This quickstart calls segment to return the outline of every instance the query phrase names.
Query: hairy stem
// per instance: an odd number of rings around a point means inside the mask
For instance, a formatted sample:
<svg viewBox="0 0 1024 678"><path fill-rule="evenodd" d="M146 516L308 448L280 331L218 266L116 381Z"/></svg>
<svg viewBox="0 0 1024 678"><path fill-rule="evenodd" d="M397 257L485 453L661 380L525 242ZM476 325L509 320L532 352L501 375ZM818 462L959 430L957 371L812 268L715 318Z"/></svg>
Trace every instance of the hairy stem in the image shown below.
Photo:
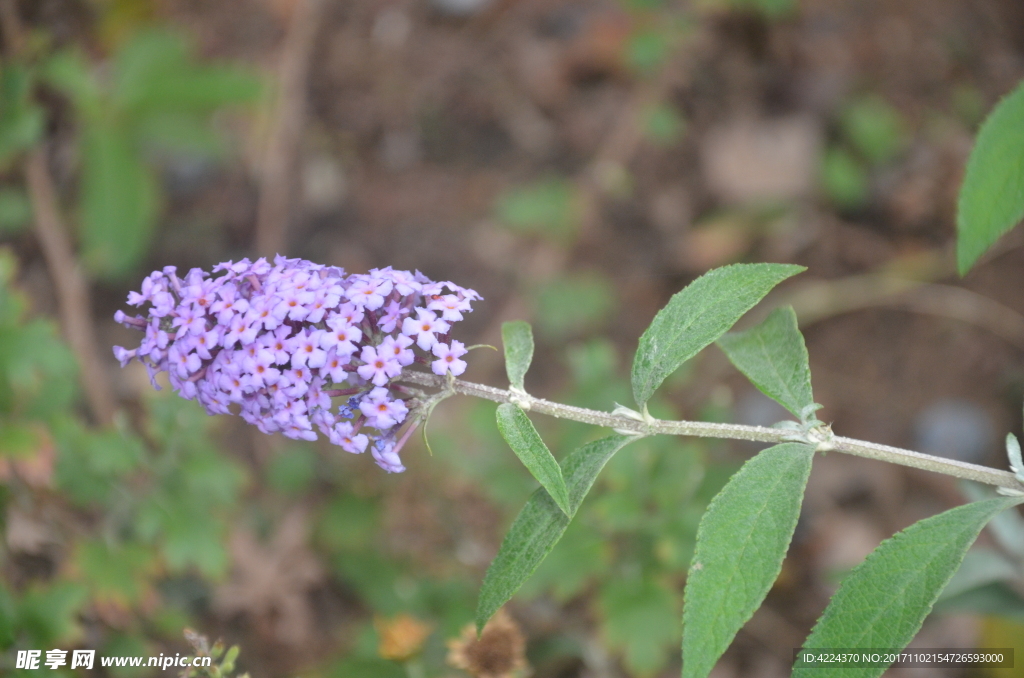
<svg viewBox="0 0 1024 678"><path fill-rule="evenodd" d="M779 444L792 439L793 431L759 426L651 419L645 421L622 415L561 404L538 398L530 397L527 402L530 411L598 426L613 428L622 431L632 431L640 435L660 434L745 440ZM829 440L830 450L930 471L1011 490L1024 491L1024 486L1010 472L879 444L837 436ZM514 402L523 405L523 397L506 390L455 379L450 382L446 378L432 374L405 370L400 379L423 386L450 390L455 393L477 397L501 403Z"/></svg>

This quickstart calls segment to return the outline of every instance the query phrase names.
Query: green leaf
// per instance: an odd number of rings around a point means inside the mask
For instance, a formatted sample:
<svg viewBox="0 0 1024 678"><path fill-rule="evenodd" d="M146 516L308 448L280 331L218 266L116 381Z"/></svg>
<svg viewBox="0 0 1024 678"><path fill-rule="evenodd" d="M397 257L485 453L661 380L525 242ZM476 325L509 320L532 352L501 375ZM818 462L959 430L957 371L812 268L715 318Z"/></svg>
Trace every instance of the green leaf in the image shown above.
<svg viewBox="0 0 1024 678"><path fill-rule="evenodd" d="M530 324L524 321L513 321L502 323L502 338L504 349L506 370L511 386L524 390L524 379L532 360L534 349L532 330Z"/></svg>
<svg viewBox="0 0 1024 678"><path fill-rule="evenodd" d="M548 591L555 600L564 603L578 595L594 580L603 581L608 580L608 572L612 559L613 544L604 532L596 529L585 520L572 521L560 540L530 578L519 590L519 595L530 599Z"/></svg>
<svg viewBox="0 0 1024 678"><path fill-rule="evenodd" d="M83 142L82 203L82 239L87 263L94 274L104 278L116 278L129 272L145 256L153 231L157 210L157 187L151 172L143 164L126 131L113 120L97 121L85 130Z"/></svg>
<svg viewBox="0 0 1024 678"><path fill-rule="evenodd" d="M536 292L536 313L538 328L542 334L556 340L563 340L571 335L583 333L600 325L609 318L615 307L614 287L608 279L596 273L584 273L577 275L558 277L542 285Z"/></svg>
<svg viewBox="0 0 1024 678"><path fill-rule="evenodd" d="M527 233L536 233L562 240L570 238L575 231L579 220L578 208L571 183L561 178L551 178L505 192L498 200L496 206L496 213L500 222L511 230Z"/></svg>
<svg viewBox="0 0 1024 678"><path fill-rule="evenodd" d="M646 578L617 578L608 579L600 590L600 603L604 614L603 633L611 647L623 649L624 663L631 676L650 676L661 670L669 659L668 649L677 642L679 630L678 600L676 592Z"/></svg>
<svg viewBox="0 0 1024 678"><path fill-rule="evenodd" d="M631 67L640 73L650 73L662 65L668 55L670 46L669 36L663 31L657 30L640 30L629 37L625 50L626 61Z"/></svg>
<svg viewBox="0 0 1024 678"><path fill-rule="evenodd" d="M569 524L570 518L557 505L543 487L534 492L511 526L494 560L486 573L479 596L476 617L478 633L495 612L509 600L534 571L559 540ZM627 436L612 435L586 445L573 452L563 463L563 473L568 491L570 516L576 512L603 467L614 454L635 438Z"/></svg>
<svg viewBox="0 0 1024 678"><path fill-rule="evenodd" d="M1019 575L1018 569L1014 562L994 549L978 547L970 550L964 558L960 567L940 595L939 602L953 598L965 592L985 586L994 582L1005 581L1009 582L1015 580ZM1012 512L1003 512L999 517L1012 514ZM994 521L989 523L990 529L994 526Z"/></svg>
<svg viewBox="0 0 1024 678"><path fill-rule="evenodd" d="M565 515L571 517L568 493L561 468L539 435L526 414L519 406L506 402L497 408L497 425L502 436L534 477L548 493Z"/></svg>
<svg viewBox="0 0 1024 678"><path fill-rule="evenodd" d="M17 421L6 421L0 418L0 458L30 458L41 446L44 441L40 433L39 427L28 423L21 423Z"/></svg>
<svg viewBox="0 0 1024 678"><path fill-rule="evenodd" d="M660 104L645 110L644 130L646 137L651 141L661 146L670 146L680 140L686 129L686 122L677 109L668 104Z"/></svg>
<svg viewBox="0 0 1024 678"><path fill-rule="evenodd" d="M762 13L770 19L778 19L789 16L794 12L797 4L796 0L754 0L752 4Z"/></svg>
<svg viewBox="0 0 1024 678"><path fill-rule="evenodd" d="M194 565L207 577L218 577L223 575L228 565L228 557L223 526L217 521L212 520L193 510L185 508L168 514L164 523L165 537L163 551L170 572L181 572L189 565Z"/></svg>
<svg viewBox="0 0 1024 678"><path fill-rule="evenodd" d="M708 675L744 623L748 621L763 601L779 573L797 523L814 452L812 446L796 443L785 443L766 449L746 463L712 501L699 526L696 549L686 583L683 623L683 678L703 678Z"/></svg>
<svg viewBox="0 0 1024 678"><path fill-rule="evenodd" d="M140 32L119 51L116 60L114 83L114 100L120 109L142 113L207 112L227 104L251 102L259 96L261 88L259 80L255 76L237 69L219 66L199 66L192 63L189 57L189 47L181 35L159 29Z"/></svg>
<svg viewBox="0 0 1024 678"><path fill-rule="evenodd" d="M16 233L28 225L32 217L32 207L27 195L21 189L7 188L0 188L0 235Z"/></svg>
<svg viewBox="0 0 1024 678"><path fill-rule="evenodd" d="M148 645L144 640L137 635L115 631L110 634L98 653L102 656L112 656L129 657L155 654L153 647ZM115 667L108 668L112 678L145 678L154 674L143 666L135 667L127 666Z"/></svg>
<svg viewBox="0 0 1024 678"><path fill-rule="evenodd" d="M814 404L812 392L808 353L802 336L798 328L796 314L791 306L774 310L759 326L744 332L728 333L720 338L717 342L736 368L746 376L760 391L780 404L800 419L802 412Z"/></svg>
<svg viewBox="0 0 1024 678"><path fill-rule="evenodd" d="M862 207L868 201L869 191L867 171L845 148L834 147L827 150L822 159L820 171L820 180L823 188L828 196L838 207L850 210Z"/></svg>
<svg viewBox="0 0 1024 678"><path fill-rule="evenodd" d="M75 569L96 599L106 602L115 602L127 607L138 603L149 586L149 578L156 574L159 569L156 553L146 545L134 543L112 546L100 540L87 540L78 545L74 558Z"/></svg>
<svg viewBox="0 0 1024 678"><path fill-rule="evenodd" d="M942 590L958 568L967 551L987 522L1000 512L1020 502L1021 498L1005 497L970 503L918 522L885 541L845 578L804 645L804 649L825 648L903 648L911 641ZM887 667L853 668L802 668L797 666L792 674L798 678L872 678L880 675Z"/></svg>
<svg viewBox="0 0 1024 678"><path fill-rule="evenodd" d="M33 588L23 594L18 605L18 617L21 628L28 636L30 647L48 647L59 642L72 640L79 633L78 612L87 599L87 590L79 584L59 580L51 585Z"/></svg>
<svg viewBox="0 0 1024 678"><path fill-rule="evenodd" d="M284 495L293 496L305 491L316 476L316 468L317 456L313 450L305 446L293 445L278 452L267 465L267 480L271 488Z"/></svg>
<svg viewBox="0 0 1024 678"><path fill-rule="evenodd" d="M935 604L935 612L945 614L954 614L964 612L975 615L995 616L1024 623L1024 599L1010 584L1003 582L993 582L988 584L968 590L947 598L942 598Z"/></svg>
<svg viewBox="0 0 1024 678"><path fill-rule="evenodd" d="M643 408L660 384L681 365L728 330L739 318L757 303L779 282L805 269L801 266L780 264L735 264L713 270L702 276L674 296L658 314L640 339L632 370L632 387L637 404Z"/></svg>
<svg viewBox="0 0 1024 678"><path fill-rule="evenodd" d="M28 69L19 64L7 63L0 71L0 168L17 153L32 146L42 135L44 118L42 110L31 102L32 77Z"/></svg>
<svg viewBox="0 0 1024 678"><path fill-rule="evenodd" d="M864 158L874 165L884 164L895 157L903 146L906 138L905 124L898 111L880 97L865 97L846 107L841 117L843 132Z"/></svg>
<svg viewBox="0 0 1024 678"><path fill-rule="evenodd" d="M224 156L227 146L225 139L210 123L205 115L185 113L158 113L145 116L138 124L137 128L140 139L146 148L154 147L159 151L172 157L196 157L210 159L217 159Z"/></svg>
<svg viewBox="0 0 1024 678"><path fill-rule="evenodd" d="M1024 82L1009 95L999 102L982 126L967 164L964 180L960 190L957 215L957 258L959 274L965 275L981 255L987 251L1001 235L1016 225L1024 216Z"/></svg>
<svg viewBox="0 0 1024 678"><path fill-rule="evenodd" d="M17 611L16 604L14 599L7 588L4 582L0 581L0 651L8 649L16 639Z"/></svg>
<svg viewBox="0 0 1024 678"><path fill-rule="evenodd" d="M115 58L113 96L119 107L128 108L136 106L145 99L155 80L165 78L188 69L188 47L184 39L179 35L165 30L153 29L139 32L121 46Z"/></svg>
<svg viewBox="0 0 1024 678"><path fill-rule="evenodd" d="M103 97L99 86L90 72L86 60L80 53L73 51L64 51L56 54L43 65L40 75L47 83L64 93L87 122L93 122L103 117Z"/></svg>

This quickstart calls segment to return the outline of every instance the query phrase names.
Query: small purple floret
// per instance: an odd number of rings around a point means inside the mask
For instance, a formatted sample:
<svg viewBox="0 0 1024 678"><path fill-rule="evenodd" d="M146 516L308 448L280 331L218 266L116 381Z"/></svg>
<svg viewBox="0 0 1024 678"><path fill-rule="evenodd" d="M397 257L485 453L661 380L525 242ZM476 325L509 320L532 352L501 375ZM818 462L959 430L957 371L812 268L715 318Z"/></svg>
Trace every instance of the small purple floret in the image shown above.
<svg viewBox="0 0 1024 678"><path fill-rule="evenodd" d="M391 473L405 470L398 453L416 425L413 421L398 435L414 404L393 383L414 360L430 364L434 373L459 375L466 369L464 344L450 337L450 329L480 296L450 282L433 282L418 272L375 269L364 275L346 275L342 269L277 256L272 265L264 259L221 263L213 269L218 278L194 268L182 280L173 266L154 272L143 281L141 291L128 294L129 305L148 306L143 316L129 316L118 310L115 321L146 333L138 349L113 348L123 367L136 358L145 365L156 388L155 374L166 371L173 387L182 397L199 401L211 415L236 412L265 433L280 432L294 439L317 440L317 429L349 453L360 453L370 448L377 464ZM332 397L346 398L335 414ZM416 346L425 354L416 358Z"/></svg>

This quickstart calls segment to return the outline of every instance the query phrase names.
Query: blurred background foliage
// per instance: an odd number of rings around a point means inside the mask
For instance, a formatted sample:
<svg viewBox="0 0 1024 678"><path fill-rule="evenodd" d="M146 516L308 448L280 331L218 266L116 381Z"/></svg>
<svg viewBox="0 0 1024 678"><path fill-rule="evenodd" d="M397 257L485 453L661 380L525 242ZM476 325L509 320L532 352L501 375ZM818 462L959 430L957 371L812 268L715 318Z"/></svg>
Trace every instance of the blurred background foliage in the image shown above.
<svg viewBox="0 0 1024 678"><path fill-rule="evenodd" d="M638 335L666 298L709 267L745 260L791 261L809 266L806 284L783 291L805 321L817 393L838 433L996 464L1001 433L1020 428L1024 336L950 295L954 196L975 128L991 105L1024 75L1024 12L1015 0L922 0L866 6L854 0L352 0L4 0L0 111L0 670L11 673L16 650L88 647L110 656L188 652L186 626L241 648L236 665L253 676L482 676L452 656L467 652L477 586L504 531L536 485L498 436L490 403L447 401L429 424L432 456L419 444L408 449L404 476L387 476L369 462L325 446L270 439L151 386L139 365L120 371L108 347L139 341L109 319L148 269L171 265L184 269L260 254L259 229L278 233L287 253L358 271L392 264L479 289L486 300L467 322L465 342L498 344L501 321L523 318L534 323L539 351L526 387L538 396L602 410L629 401L628 364ZM682 586L702 510L753 449L714 441L660 439L640 441L612 460L564 538L509 607L527 653L514 674L554 678L678 675ZM889 533L962 498L961 489L921 474L828 456L817 461L805 515L777 586L720 665L721 677L781 675L840 576ZM1013 523L983 547L922 633L924 647L1007 646L1024 635L1024 567ZM786 415L745 385L713 349L673 378L650 409L657 417L770 424ZM102 355L82 354L68 338L68 310L38 221L55 206L96 310L84 313ZM1014 240L962 284L960 291L997 300L1003 316L1023 314L1021 250ZM558 458L601 432L537 417L538 428ZM83 360L108 377L119 410L108 424L91 411ZM487 351L474 351L468 379L502 385L501 362ZM51 205L32 185L31 158L42 156L56 195ZM936 297L892 296L894 272ZM153 672L112 667L87 675L129 677Z"/></svg>

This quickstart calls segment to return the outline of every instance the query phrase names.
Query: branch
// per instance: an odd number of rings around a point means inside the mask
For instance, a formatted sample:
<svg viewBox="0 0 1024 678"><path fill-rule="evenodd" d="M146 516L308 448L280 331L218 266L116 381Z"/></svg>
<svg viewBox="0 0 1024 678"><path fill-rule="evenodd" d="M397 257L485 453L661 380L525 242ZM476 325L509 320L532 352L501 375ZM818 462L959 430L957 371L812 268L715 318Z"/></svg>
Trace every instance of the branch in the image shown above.
<svg viewBox="0 0 1024 678"><path fill-rule="evenodd" d="M276 102L266 149L261 169L260 188L256 232L256 247L259 255L269 257L284 252L294 179L293 169L306 115L307 101L307 82L316 37L327 2L323 0L299 0L293 8L282 50Z"/></svg>
<svg viewBox="0 0 1024 678"><path fill-rule="evenodd" d="M115 407L110 384L101 359L91 317L91 305L87 282L68 240L57 206L57 199L46 163L44 149L36 149L29 155L26 167L26 175L34 216L34 227L56 290L63 333L75 356L80 369L85 396L94 419L101 425L106 426L112 424Z"/></svg>
<svg viewBox="0 0 1024 678"><path fill-rule="evenodd" d="M789 430L757 426L684 421L669 421L650 418L645 421L618 414L576 407L530 397L528 401L530 411L598 426L634 432L638 435L660 434L744 440L771 443L791 442L793 433ZM829 446L821 451L836 451L852 455L935 472L1019 492L1024 491L1024 487L1010 472L893 447L837 436L828 439ZM509 391L456 379L450 383L443 377L428 373L405 370L400 379L419 385L441 389L449 388L456 393L485 399L501 403L522 402L522 396Z"/></svg>
<svg viewBox="0 0 1024 678"><path fill-rule="evenodd" d="M48 167L44 148L40 146L29 152L26 164L26 177L34 218L34 228L55 287L63 333L78 363L87 402L95 421L104 426L112 424L115 407L111 387L100 356L91 317L91 306L87 281L75 256L60 214L57 197ZM8 55L15 58L24 45L22 26L13 0L0 0L0 16Z"/></svg>

